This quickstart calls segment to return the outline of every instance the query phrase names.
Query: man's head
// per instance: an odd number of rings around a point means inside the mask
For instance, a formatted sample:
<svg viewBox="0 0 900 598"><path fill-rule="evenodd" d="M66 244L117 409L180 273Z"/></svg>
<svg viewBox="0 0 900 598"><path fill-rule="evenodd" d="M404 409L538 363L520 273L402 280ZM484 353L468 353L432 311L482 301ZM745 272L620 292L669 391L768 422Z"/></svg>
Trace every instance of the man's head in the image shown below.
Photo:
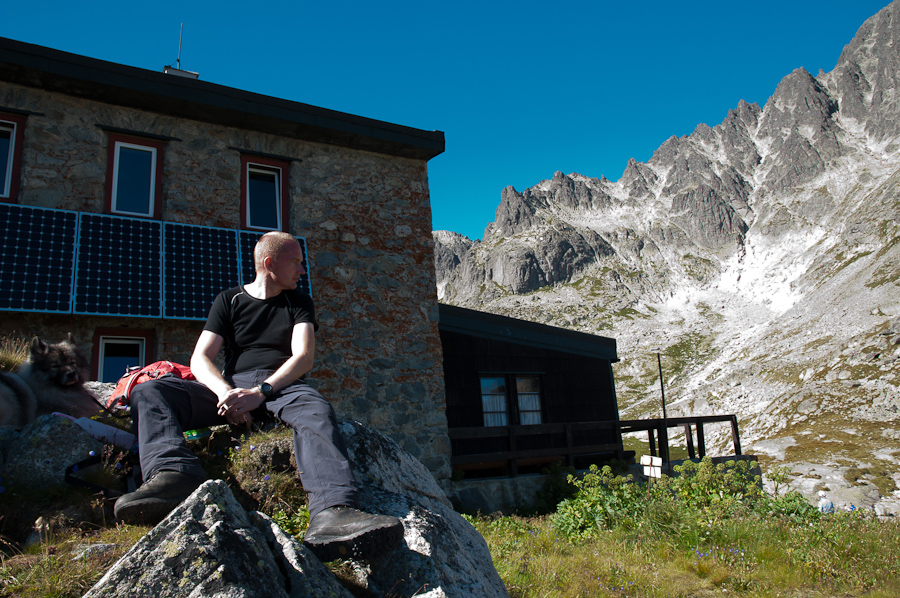
<svg viewBox="0 0 900 598"><path fill-rule="evenodd" d="M299 244L295 237L285 232L270 232L263 235L257 243L254 250L254 259L257 278L261 275L270 278L279 287L285 289L295 289L300 276L306 273L303 264L303 255Z"/></svg>

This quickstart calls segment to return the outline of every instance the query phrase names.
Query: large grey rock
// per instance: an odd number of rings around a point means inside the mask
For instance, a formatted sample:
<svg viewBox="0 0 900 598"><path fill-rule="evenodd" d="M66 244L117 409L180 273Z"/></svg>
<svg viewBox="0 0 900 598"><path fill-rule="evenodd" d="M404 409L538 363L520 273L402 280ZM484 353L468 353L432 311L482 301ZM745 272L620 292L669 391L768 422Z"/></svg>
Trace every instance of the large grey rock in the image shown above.
<svg viewBox="0 0 900 598"><path fill-rule="evenodd" d="M404 545L368 563L354 562L353 567L358 583L377 596L394 596L398 598L466 598L474 596L489 598L507 598L508 593L492 562L491 556L485 541L470 524L451 508L431 500L426 504L406 496L385 492L373 486L362 487L361 496L361 508L399 517L404 522Z"/></svg>
<svg viewBox="0 0 900 598"><path fill-rule="evenodd" d="M226 598L331 597L351 598L349 592L341 586L331 572L304 547L287 535L269 518L258 512L247 513L238 503L224 481L216 480L205 483L120 559L84 597L160 598L197 596Z"/></svg>
<svg viewBox="0 0 900 598"><path fill-rule="evenodd" d="M5 451L5 473L3 477L5 485L9 487L22 486L37 488L65 484L65 470L70 466L88 458L93 453L99 455L105 445L93 438L82 428L64 416L44 415L27 425L15 439L9 442Z"/></svg>
<svg viewBox="0 0 900 598"><path fill-rule="evenodd" d="M361 506L364 510L399 517L404 524L404 544L370 563L353 563L358 582L376 595L411 596L435 598L492 597L507 597L508 593L493 564L486 542L470 524L452 509L451 503L427 469L389 438L356 422L342 420L341 429L347 443L355 475L361 486Z"/></svg>
<svg viewBox="0 0 900 598"><path fill-rule="evenodd" d="M244 511L223 481L211 481L204 484L126 554L86 596L140 596L165 597L198 596L248 597L257 596L349 596L336 579L313 555L262 513ZM509 596L494 567L484 538L456 512L430 472L392 439L354 422L342 419L340 425L347 442L355 475L360 485L361 507L368 512L397 516L404 524L404 543L370 562L349 561L358 584L378 596L450 598ZM254 458L279 468L288 466L283 444L290 438L255 445Z"/></svg>

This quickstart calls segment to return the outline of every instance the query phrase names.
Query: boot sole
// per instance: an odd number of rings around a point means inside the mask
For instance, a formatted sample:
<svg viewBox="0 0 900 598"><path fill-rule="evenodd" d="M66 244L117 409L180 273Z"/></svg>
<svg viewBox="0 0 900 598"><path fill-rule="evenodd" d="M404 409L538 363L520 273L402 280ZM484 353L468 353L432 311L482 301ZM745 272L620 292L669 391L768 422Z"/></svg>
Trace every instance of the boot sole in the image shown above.
<svg viewBox="0 0 900 598"><path fill-rule="evenodd" d="M399 545L403 538L404 528L400 523L386 527L371 529L355 534L319 542L304 541L304 545L311 550L316 557L324 563L340 559L356 558L366 560L373 558L390 550Z"/></svg>

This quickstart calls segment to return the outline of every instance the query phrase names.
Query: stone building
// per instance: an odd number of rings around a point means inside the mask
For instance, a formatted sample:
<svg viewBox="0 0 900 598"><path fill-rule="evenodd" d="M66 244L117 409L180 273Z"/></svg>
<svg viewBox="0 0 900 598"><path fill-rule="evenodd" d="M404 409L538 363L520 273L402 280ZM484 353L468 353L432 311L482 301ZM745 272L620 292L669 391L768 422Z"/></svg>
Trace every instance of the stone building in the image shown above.
<svg viewBox="0 0 900 598"><path fill-rule="evenodd" d="M128 359L187 361L214 293L249 277L247 249L265 230L285 230L301 238L306 248L311 292L318 308L317 361L312 380L342 416L362 421L390 435L441 478L448 477L450 459L434 271L427 161L444 151L444 133L415 129L225 87L193 78L125 66L0 38L0 281L0 335L60 339L70 330L91 357L95 376L116 377Z"/></svg>

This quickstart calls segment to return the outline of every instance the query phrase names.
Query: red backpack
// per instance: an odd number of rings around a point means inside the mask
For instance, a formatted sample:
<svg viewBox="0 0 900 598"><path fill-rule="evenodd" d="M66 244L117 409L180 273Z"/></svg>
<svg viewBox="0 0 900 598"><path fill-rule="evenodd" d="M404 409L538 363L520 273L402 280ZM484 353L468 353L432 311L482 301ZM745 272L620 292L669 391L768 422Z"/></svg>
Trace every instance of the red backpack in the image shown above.
<svg viewBox="0 0 900 598"><path fill-rule="evenodd" d="M129 404L131 392L136 385L148 381L168 377L175 377L188 380L195 379L189 367L169 361L157 361L141 368L136 367L131 371L127 372L117 383L106 405L107 409L112 409L118 406L124 407Z"/></svg>

